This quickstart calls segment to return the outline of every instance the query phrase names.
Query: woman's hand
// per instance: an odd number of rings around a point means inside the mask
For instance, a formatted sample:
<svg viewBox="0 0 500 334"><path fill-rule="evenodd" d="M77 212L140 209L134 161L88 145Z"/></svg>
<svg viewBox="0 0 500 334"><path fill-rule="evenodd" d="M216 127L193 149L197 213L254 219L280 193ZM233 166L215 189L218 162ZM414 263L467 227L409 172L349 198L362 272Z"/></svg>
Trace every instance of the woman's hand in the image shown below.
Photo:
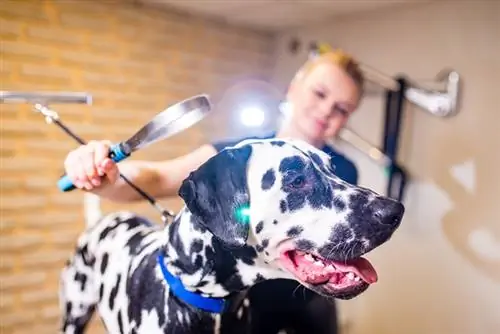
<svg viewBox="0 0 500 334"><path fill-rule="evenodd" d="M76 187L82 189L90 190L101 187L105 183L114 184L118 178L119 173L117 165L113 160L108 157L111 145L110 141L105 140L103 141L91 141L87 144L83 145L69 153L66 158L64 164L66 173Z"/></svg>

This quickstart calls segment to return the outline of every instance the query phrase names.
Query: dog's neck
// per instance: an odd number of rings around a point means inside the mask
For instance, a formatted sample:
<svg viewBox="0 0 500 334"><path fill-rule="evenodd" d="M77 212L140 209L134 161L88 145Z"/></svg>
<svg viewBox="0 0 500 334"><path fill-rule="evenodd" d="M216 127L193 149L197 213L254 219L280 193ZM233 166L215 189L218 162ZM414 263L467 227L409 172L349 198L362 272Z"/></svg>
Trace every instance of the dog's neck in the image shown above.
<svg viewBox="0 0 500 334"><path fill-rule="evenodd" d="M174 221L165 228L165 234L166 242L164 247L165 257L165 265L170 272L181 280L186 289L198 292L202 295L209 297L228 297L231 293L244 290L262 280L281 277L280 272L272 267L259 257L254 247L249 245L235 249L228 249L211 233L202 226L191 213L184 208Z"/></svg>

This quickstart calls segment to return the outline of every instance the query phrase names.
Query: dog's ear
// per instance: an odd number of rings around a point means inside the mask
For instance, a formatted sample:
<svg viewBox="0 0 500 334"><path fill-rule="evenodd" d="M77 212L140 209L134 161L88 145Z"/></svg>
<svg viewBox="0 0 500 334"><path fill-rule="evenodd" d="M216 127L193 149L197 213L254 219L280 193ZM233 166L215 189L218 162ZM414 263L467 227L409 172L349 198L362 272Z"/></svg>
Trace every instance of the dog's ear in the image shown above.
<svg viewBox="0 0 500 334"><path fill-rule="evenodd" d="M247 183L247 164L252 152L250 144L237 148L225 149L210 159L189 175L183 182L179 190L179 195L184 201L189 210L201 224L226 245L231 246L243 246L247 241L249 230L249 218L241 212L249 206L250 201Z"/></svg>

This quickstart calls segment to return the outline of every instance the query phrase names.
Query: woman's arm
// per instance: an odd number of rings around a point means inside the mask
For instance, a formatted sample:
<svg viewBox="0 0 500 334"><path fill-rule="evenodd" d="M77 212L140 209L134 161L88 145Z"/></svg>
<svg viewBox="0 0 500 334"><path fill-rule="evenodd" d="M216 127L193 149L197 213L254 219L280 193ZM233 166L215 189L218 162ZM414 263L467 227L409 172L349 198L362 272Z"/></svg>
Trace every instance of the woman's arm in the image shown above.
<svg viewBox="0 0 500 334"><path fill-rule="evenodd" d="M217 153L216 149L211 145L207 144L200 147L192 152L180 157L169 160L157 162L145 161L125 161L119 164L118 170L133 183L149 194L155 197L162 198L176 195L182 182L190 173ZM114 184L105 183L101 186L90 190L93 193L116 202L130 202L144 199L122 179L118 178Z"/></svg>

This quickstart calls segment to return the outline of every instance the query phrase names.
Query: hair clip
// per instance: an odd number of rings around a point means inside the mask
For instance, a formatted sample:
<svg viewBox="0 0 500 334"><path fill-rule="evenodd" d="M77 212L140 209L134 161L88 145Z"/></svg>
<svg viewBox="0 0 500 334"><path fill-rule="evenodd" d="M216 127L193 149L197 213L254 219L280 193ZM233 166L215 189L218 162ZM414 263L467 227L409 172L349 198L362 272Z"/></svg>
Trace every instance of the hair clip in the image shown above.
<svg viewBox="0 0 500 334"><path fill-rule="evenodd" d="M311 45L309 54L309 58L312 59L322 55L329 52L333 51L333 48L329 47L331 46L325 43L319 43L313 42Z"/></svg>
<svg viewBox="0 0 500 334"><path fill-rule="evenodd" d="M346 53L340 48L335 49L326 43L314 43L311 49L309 57L310 60L314 59L321 56L326 55L336 62L336 63L345 68L351 63L352 63L353 59L350 55Z"/></svg>

